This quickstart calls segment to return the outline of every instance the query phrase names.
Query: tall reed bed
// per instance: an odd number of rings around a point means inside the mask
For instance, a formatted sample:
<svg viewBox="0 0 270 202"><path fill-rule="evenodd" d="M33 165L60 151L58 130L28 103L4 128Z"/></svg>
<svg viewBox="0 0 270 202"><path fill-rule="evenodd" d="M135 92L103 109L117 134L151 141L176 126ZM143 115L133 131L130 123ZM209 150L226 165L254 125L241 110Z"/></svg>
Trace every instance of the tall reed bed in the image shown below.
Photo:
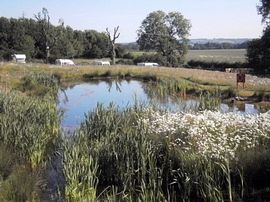
<svg viewBox="0 0 270 202"><path fill-rule="evenodd" d="M161 189L162 181L162 169L157 167L156 151L157 147L148 139L147 130L142 122L137 122L140 115L140 110L136 107L120 111L112 105L107 109L99 105L94 112L89 113L74 137L65 144L74 146L69 147L65 147L64 156L64 169L66 180L66 198L71 201L75 201L73 197L68 193L76 193L83 196L88 195L88 189L73 187L73 183L80 182L83 187L87 186L91 180L85 178L86 172L91 173L90 178L95 180L90 187L95 188L96 194L94 195L90 194L92 200L125 201L131 201L137 199L144 201L165 201L165 196ZM89 165L85 167L84 158L92 159L93 168ZM83 201L83 198L79 199L75 197L77 201ZM72 155L76 160L68 157ZM78 155L84 151L84 155Z"/></svg>
<svg viewBox="0 0 270 202"><path fill-rule="evenodd" d="M8 94L10 95L0 93L0 143L1 147L0 156L0 201L25 201L38 200L40 191L42 190L42 187L44 176L41 175L49 160L53 154L59 138L59 115L55 103L50 99L41 99L19 96L14 93Z"/></svg>
<svg viewBox="0 0 270 202"><path fill-rule="evenodd" d="M22 78L17 88L28 95L31 96L45 97L45 96L49 97L56 98L58 91L60 87L60 78L57 74L53 75L46 74L40 73L35 73L26 76Z"/></svg>
<svg viewBox="0 0 270 202"><path fill-rule="evenodd" d="M66 180L65 197L67 201L121 201L230 201L245 200L249 198L256 200L265 199L269 194L269 186L266 182L270 177L268 159L269 161L270 114L268 113L258 115L224 114L217 112L205 111L190 113L174 113L136 106L121 111L116 107L112 105L107 108L100 106L88 114L76 133L64 143L64 172Z"/></svg>

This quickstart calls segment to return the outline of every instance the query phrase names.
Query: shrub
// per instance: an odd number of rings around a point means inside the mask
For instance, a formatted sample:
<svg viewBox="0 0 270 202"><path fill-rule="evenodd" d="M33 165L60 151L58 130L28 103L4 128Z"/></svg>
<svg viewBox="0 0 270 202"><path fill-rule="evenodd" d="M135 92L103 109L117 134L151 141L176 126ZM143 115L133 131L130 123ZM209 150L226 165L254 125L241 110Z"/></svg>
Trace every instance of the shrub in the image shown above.
<svg viewBox="0 0 270 202"><path fill-rule="evenodd" d="M232 63L220 62L216 62L210 61L212 62L205 61L190 60L187 64L188 66L186 67L199 68L211 70L214 70L225 71L226 68L246 68L249 66L245 63Z"/></svg>

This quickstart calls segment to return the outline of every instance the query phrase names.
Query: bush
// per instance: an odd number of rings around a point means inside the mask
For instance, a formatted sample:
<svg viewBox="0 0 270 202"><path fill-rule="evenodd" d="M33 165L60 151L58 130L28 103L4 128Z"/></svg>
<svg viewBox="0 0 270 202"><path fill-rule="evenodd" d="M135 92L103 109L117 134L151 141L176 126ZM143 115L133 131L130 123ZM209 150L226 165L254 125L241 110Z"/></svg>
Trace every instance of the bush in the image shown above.
<svg viewBox="0 0 270 202"><path fill-rule="evenodd" d="M44 97L47 95L54 97L56 97L59 89L59 84L61 77L61 75L59 74L50 75L42 74L33 74L23 78L18 88L23 92L25 92L29 95L33 96L39 96Z"/></svg>
<svg viewBox="0 0 270 202"><path fill-rule="evenodd" d="M134 56L129 52L123 55L124 60L125 59L134 59Z"/></svg>
<svg viewBox="0 0 270 202"><path fill-rule="evenodd" d="M133 60L135 64L143 62L154 62L159 64L160 65L164 65L165 67L167 63L165 58L162 56L158 54L147 54L146 53L142 54L141 56L139 56Z"/></svg>
<svg viewBox="0 0 270 202"><path fill-rule="evenodd" d="M226 68L248 68L248 67L247 63L237 63L239 62L234 63L220 62L216 62L210 61L212 62L205 61L191 60L187 62L187 67L196 68L200 68L204 69L213 70L225 71Z"/></svg>
<svg viewBox="0 0 270 202"><path fill-rule="evenodd" d="M133 60L127 59L121 59L117 61L116 64L127 65L134 65L134 64Z"/></svg>

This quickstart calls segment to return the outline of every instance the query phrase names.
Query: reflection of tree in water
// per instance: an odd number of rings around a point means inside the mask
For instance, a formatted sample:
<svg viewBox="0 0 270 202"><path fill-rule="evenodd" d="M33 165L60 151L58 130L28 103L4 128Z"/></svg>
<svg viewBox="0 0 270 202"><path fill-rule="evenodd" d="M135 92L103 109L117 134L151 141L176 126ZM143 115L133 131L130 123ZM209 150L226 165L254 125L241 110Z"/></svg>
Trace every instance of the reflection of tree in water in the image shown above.
<svg viewBox="0 0 270 202"><path fill-rule="evenodd" d="M268 112L270 109L270 103L256 103L258 104L254 104L255 109L260 112L263 113Z"/></svg>
<svg viewBox="0 0 270 202"><path fill-rule="evenodd" d="M105 82L107 84L108 88L108 92L111 92L111 90L115 84L115 87L116 91L121 92L121 86L122 80L116 80L106 79L102 79L94 80L94 79L89 82L87 82L88 84L93 85L98 85L102 82ZM66 93L67 90L71 90L78 85L83 84L81 83L73 83L66 86L61 87L60 92L61 90L61 95L64 96L60 99L62 99L64 104L65 104L69 101L68 97ZM59 97L58 95L58 103L60 102Z"/></svg>
<svg viewBox="0 0 270 202"><path fill-rule="evenodd" d="M113 87L114 84L115 86L115 88L117 92L122 92L121 89L121 82L122 84L123 80L116 79L114 80L107 80L105 81L108 86L108 92L111 92L111 90Z"/></svg>
<svg viewBox="0 0 270 202"><path fill-rule="evenodd" d="M159 82L149 81L147 82L143 82L142 85L142 89L143 89L145 94L148 96L151 101L157 101L157 102L165 104L170 102L176 104L180 102L181 101L181 97L177 96L176 93L172 93L164 88Z"/></svg>
<svg viewBox="0 0 270 202"><path fill-rule="evenodd" d="M149 81L151 82L144 82L142 83L142 87L144 91L151 100L156 100L160 102L161 103L169 103L167 102L177 103L180 101L181 97L177 96L176 92L172 93L174 92L169 91L166 89L164 87L161 83L157 82Z"/></svg>

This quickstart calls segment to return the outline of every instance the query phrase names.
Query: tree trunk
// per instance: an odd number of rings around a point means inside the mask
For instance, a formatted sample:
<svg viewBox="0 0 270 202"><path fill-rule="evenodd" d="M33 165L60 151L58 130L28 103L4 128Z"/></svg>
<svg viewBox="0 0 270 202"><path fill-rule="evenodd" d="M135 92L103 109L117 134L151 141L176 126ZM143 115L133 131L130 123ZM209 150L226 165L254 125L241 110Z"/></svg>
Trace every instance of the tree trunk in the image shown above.
<svg viewBox="0 0 270 202"><path fill-rule="evenodd" d="M106 29L107 35L110 41L112 47L111 48L111 55L112 65L115 65L115 59L116 55L115 48L115 41L120 35L120 33L117 33L119 28L119 27L118 25L115 29L114 27L114 32L112 38L110 33L107 27Z"/></svg>
<svg viewBox="0 0 270 202"><path fill-rule="evenodd" d="M113 44L112 47L112 65L115 65L115 59L116 55L115 48L115 44Z"/></svg>

